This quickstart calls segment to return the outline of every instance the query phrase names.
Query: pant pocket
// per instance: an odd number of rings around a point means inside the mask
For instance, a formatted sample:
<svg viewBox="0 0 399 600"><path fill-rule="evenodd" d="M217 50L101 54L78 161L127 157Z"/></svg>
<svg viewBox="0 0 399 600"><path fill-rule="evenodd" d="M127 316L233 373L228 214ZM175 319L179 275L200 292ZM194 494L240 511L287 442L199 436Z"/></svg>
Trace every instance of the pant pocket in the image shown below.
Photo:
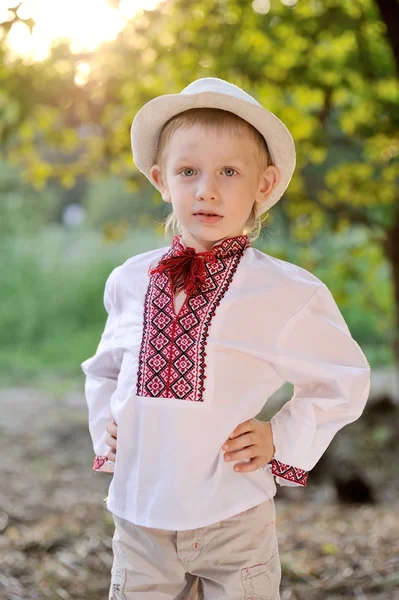
<svg viewBox="0 0 399 600"><path fill-rule="evenodd" d="M125 597L124 591L126 580L126 569L122 566L114 559L113 565L111 571L111 582L109 594L109 600L126 600Z"/></svg>
<svg viewBox="0 0 399 600"><path fill-rule="evenodd" d="M245 593L245 600L280 600L279 590L281 578L281 566L278 552L277 552L265 563L243 568L241 571L241 578Z"/></svg>

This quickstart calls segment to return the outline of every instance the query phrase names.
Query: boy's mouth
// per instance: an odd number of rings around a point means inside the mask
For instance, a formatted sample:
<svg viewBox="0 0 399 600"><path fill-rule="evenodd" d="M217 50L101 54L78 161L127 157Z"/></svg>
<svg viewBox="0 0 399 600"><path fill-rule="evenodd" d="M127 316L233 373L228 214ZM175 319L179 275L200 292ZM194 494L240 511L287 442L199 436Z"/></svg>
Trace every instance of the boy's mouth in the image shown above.
<svg viewBox="0 0 399 600"><path fill-rule="evenodd" d="M194 213L195 217L197 215L214 216L220 217L222 216L218 214L210 211L198 211Z"/></svg>

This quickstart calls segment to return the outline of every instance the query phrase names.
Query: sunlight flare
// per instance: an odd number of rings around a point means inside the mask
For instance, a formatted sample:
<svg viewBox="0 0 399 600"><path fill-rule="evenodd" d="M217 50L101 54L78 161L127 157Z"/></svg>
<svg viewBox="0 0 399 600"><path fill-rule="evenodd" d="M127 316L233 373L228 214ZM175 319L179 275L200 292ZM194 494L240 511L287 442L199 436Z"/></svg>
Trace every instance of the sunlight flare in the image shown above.
<svg viewBox="0 0 399 600"><path fill-rule="evenodd" d="M18 9L17 14L20 19L33 18L35 25L31 33L27 25L22 22L16 22L12 27L8 36L7 45L12 58L20 56L36 61L44 60L50 53L52 44L58 39L65 39L69 41L72 52L93 51L104 41L115 39L118 34L125 26L127 21L135 17L142 9L153 10L160 4L160 0L121 0L119 8L111 7L106 0L58 0L24 0ZM8 20L13 14L10 9L17 7L21 3L14 0L0 0L0 8L1 16L6 16Z"/></svg>

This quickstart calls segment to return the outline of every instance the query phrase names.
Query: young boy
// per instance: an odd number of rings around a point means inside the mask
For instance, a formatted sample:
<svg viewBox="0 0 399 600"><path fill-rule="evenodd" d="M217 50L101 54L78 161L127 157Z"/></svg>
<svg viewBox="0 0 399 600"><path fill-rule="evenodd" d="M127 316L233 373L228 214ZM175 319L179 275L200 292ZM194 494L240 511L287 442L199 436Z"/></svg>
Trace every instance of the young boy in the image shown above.
<svg viewBox="0 0 399 600"><path fill-rule="evenodd" d="M109 599L173 599L204 598L208 600L264 598L278 600L281 572L275 523L275 479L280 485L305 486L310 472L341 427L360 418L369 394L370 368L326 285L305 269L263 253L250 245L259 233L260 216L281 198L295 169L295 150L292 136L280 120L239 87L217 78L200 78L178 93L151 99L137 114L132 125L133 161L174 208L166 226L177 225L179 232L169 246L136 255L112 271L105 285L104 304L109 316L95 355L82 363L89 414L89 426L95 454L94 470L113 472L106 505L115 518L114 555ZM268 423L255 419L269 397L287 381L294 385L295 394ZM116 447L116 428L107 424L111 415L117 426L117 453L107 447Z"/></svg>

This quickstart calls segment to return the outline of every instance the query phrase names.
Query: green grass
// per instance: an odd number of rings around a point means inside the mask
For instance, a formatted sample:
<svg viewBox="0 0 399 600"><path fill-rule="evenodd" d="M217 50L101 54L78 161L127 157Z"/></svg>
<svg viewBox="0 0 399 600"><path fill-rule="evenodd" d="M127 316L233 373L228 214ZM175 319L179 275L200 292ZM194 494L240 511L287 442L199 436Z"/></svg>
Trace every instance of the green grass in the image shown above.
<svg viewBox="0 0 399 600"><path fill-rule="evenodd" d="M106 314L103 303L104 284L111 270L131 256L155 247L167 246L167 240L150 232L136 232L119 244L105 244L99 234L89 233L80 236L57 230L30 239L1 241L0 253L7 258L0 267L0 283L2 291L0 298L0 385L8 385L15 383L25 384L40 380L46 374L57 372L60 376L75 377L81 375L80 363L94 353L106 319Z"/></svg>

